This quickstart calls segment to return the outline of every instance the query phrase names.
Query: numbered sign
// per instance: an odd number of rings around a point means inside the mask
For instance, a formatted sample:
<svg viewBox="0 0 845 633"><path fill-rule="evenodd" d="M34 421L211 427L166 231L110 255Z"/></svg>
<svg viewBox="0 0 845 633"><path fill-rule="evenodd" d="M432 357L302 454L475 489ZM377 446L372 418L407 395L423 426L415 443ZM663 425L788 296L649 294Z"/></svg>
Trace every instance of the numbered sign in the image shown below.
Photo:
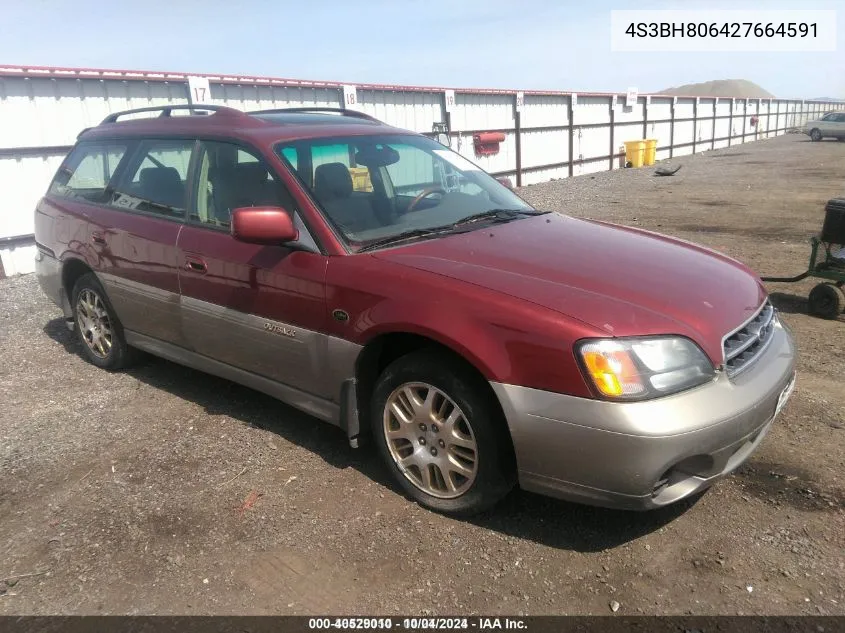
<svg viewBox="0 0 845 633"><path fill-rule="evenodd" d="M210 88L208 78L206 77L188 76L189 92L189 101L193 104L197 104L208 103L211 99Z"/></svg>
<svg viewBox="0 0 845 633"><path fill-rule="evenodd" d="M577 93L572 93L571 96L571 104L573 108L578 105Z"/></svg>
<svg viewBox="0 0 845 633"><path fill-rule="evenodd" d="M626 93L626 98L625 107L632 107L636 104L638 95L638 91L636 87L629 87Z"/></svg>
<svg viewBox="0 0 845 633"><path fill-rule="evenodd" d="M453 112L456 106L455 99L455 90L445 90L444 95L445 108L446 112Z"/></svg>
<svg viewBox="0 0 845 633"><path fill-rule="evenodd" d="M613 95L611 101L611 109L615 110L617 108L618 104L618 95Z"/></svg>
<svg viewBox="0 0 845 633"><path fill-rule="evenodd" d="M355 85L343 85L343 107L347 109L357 109L358 104L357 95L357 89Z"/></svg>
<svg viewBox="0 0 845 633"><path fill-rule="evenodd" d="M521 112L523 108L524 102L524 92L519 90L516 94L516 111Z"/></svg>
<svg viewBox="0 0 845 633"><path fill-rule="evenodd" d="M646 106L651 105L651 95L647 95L646 98Z"/></svg>

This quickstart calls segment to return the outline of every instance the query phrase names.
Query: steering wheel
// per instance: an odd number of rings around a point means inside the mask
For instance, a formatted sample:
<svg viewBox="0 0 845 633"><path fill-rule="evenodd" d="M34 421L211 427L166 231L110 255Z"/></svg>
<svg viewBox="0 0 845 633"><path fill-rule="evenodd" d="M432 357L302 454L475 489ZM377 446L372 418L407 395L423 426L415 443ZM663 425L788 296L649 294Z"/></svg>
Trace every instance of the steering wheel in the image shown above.
<svg viewBox="0 0 845 633"><path fill-rule="evenodd" d="M443 187L437 186L433 186L425 189L413 199L406 209L406 213L414 211L419 203L424 199L429 196L436 193L443 195L447 193Z"/></svg>

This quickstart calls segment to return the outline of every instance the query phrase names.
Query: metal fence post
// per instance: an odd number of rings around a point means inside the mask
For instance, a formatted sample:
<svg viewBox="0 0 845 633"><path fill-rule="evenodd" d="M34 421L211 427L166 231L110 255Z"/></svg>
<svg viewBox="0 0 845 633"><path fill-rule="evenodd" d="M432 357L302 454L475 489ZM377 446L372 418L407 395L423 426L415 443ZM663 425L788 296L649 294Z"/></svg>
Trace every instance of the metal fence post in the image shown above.
<svg viewBox="0 0 845 633"><path fill-rule="evenodd" d="M675 126L675 100L673 97L670 106L670 132L669 155L669 159L673 158L674 154Z"/></svg>
<svg viewBox="0 0 845 633"><path fill-rule="evenodd" d="M713 108L713 112L711 130L711 137L712 135L711 144L711 150L715 149L716 135L716 123L717 119L716 117L718 102L718 98L714 98Z"/></svg>
<svg viewBox="0 0 845 633"><path fill-rule="evenodd" d="M733 118L735 98L731 98L730 104L729 119L728 141L728 145L729 149L732 145L733 131Z"/></svg>
<svg viewBox="0 0 845 633"><path fill-rule="evenodd" d="M771 98L767 103L767 123L766 138L770 138L771 120L770 122L771 116Z"/></svg>
<svg viewBox="0 0 845 633"><path fill-rule="evenodd" d="M522 170L521 125L521 113L518 104L518 95L514 95L514 115L515 137L516 167L516 187L522 187Z"/></svg>
<svg viewBox="0 0 845 633"><path fill-rule="evenodd" d="M692 153L695 154L697 150L698 134L697 124L698 120L697 118L699 97L695 97L693 104L693 143L692 147L693 151Z"/></svg>
<svg viewBox="0 0 845 633"><path fill-rule="evenodd" d="M614 170L615 152L615 110L613 106L613 100L611 96L608 106L609 108L610 132L609 136L610 138L610 150L609 169Z"/></svg>
<svg viewBox="0 0 845 633"><path fill-rule="evenodd" d="M568 157L568 176L573 178L574 172L574 111L572 95L570 94L568 102L568 115L569 119L568 134L569 138Z"/></svg>
<svg viewBox="0 0 845 633"><path fill-rule="evenodd" d="M643 97L645 100L643 110L643 130L642 137L644 141L648 136L648 96Z"/></svg>

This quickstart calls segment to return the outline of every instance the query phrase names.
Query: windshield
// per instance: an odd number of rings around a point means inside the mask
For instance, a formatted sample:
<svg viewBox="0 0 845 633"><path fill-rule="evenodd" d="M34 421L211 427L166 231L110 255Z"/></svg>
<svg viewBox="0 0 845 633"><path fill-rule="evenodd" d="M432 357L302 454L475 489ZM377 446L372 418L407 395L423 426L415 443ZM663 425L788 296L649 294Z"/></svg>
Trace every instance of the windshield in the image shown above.
<svg viewBox="0 0 845 633"><path fill-rule="evenodd" d="M520 218L534 210L506 187L466 159L437 142L422 136L376 135L299 140L276 145L276 152L290 166L313 195L337 229L354 248L391 242L391 238L405 236L423 237L429 229L440 229L475 216L496 218L495 212L517 211Z"/></svg>

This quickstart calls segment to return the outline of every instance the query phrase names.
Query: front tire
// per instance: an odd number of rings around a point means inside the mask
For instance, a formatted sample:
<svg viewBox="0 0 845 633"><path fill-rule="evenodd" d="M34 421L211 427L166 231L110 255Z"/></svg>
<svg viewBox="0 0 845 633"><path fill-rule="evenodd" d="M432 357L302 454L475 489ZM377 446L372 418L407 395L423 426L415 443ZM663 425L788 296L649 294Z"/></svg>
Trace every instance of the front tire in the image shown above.
<svg viewBox="0 0 845 633"><path fill-rule="evenodd" d="M392 475L408 496L427 508L446 514L465 516L475 514L493 506L513 488L516 480L512 446L504 419L491 394L485 392L483 380L448 356L430 351L419 351L400 358L389 365L378 379L372 398L372 429L379 450Z"/></svg>
<svg viewBox="0 0 845 633"><path fill-rule="evenodd" d="M822 140L822 136L820 130L816 128L815 128L811 130L810 135L811 140L817 142Z"/></svg>
<svg viewBox="0 0 845 633"><path fill-rule="evenodd" d="M83 358L102 369L117 370L126 367L132 359L131 349L126 342L122 326L101 284L93 273L87 273L79 278L73 288L72 299L74 323L74 329L81 345Z"/></svg>

